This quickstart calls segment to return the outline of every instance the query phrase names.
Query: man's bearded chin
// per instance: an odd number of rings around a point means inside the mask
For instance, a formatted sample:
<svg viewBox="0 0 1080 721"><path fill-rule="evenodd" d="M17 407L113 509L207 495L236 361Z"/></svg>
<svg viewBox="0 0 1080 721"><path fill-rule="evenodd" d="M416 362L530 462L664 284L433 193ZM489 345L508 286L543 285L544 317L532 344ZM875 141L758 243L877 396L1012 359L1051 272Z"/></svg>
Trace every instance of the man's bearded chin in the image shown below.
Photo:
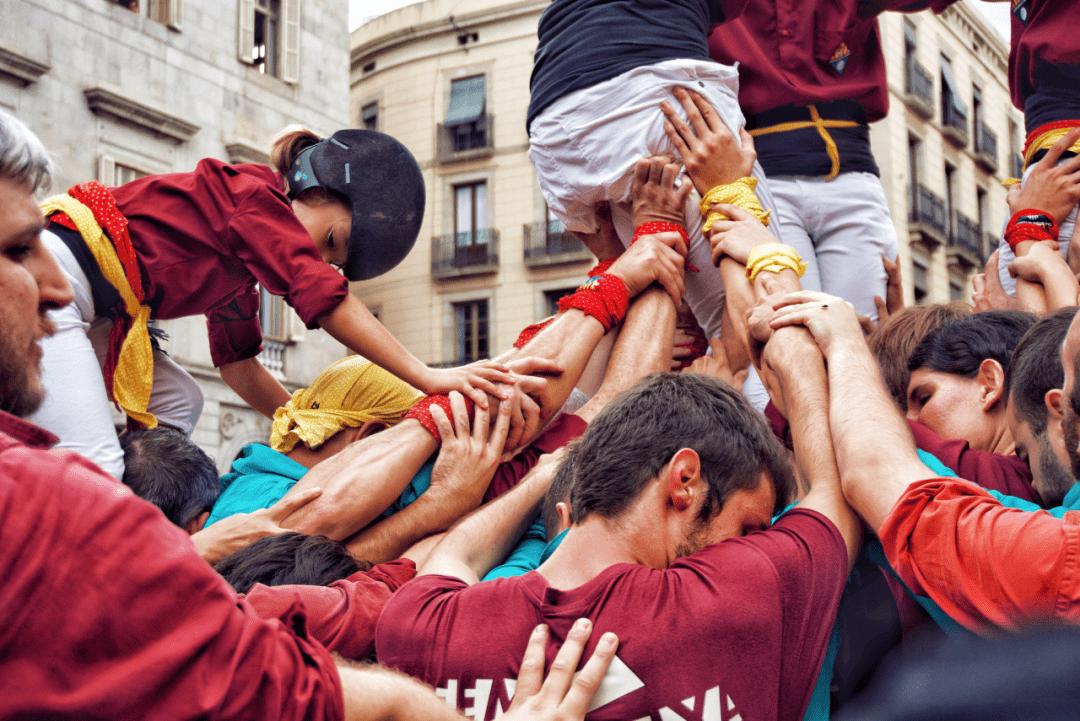
<svg viewBox="0 0 1080 721"><path fill-rule="evenodd" d="M45 393L40 383L40 370L31 375L26 366L15 368L10 367L6 361L10 360L0 353L0 411L4 411L18 417L26 417L38 409L43 401Z"/></svg>
<svg viewBox="0 0 1080 721"><path fill-rule="evenodd" d="M1063 421L1064 438L1071 465L1074 478L1080 479L1080 449L1078 449L1078 443L1080 443L1080 418L1066 406Z"/></svg>

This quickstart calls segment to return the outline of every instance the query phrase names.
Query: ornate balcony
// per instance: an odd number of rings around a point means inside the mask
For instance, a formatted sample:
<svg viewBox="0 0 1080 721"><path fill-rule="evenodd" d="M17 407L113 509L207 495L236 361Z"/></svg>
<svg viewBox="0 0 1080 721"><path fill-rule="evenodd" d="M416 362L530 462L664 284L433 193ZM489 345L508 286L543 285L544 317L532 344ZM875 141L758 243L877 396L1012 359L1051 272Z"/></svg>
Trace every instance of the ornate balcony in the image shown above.
<svg viewBox="0 0 1080 721"><path fill-rule="evenodd" d="M912 242L921 242L927 250L932 252L937 246L945 242L947 237L947 223L945 205L944 201L930 190L920 184L916 184L909 190L909 228Z"/></svg>
<svg viewBox="0 0 1080 721"><path fill-rule="evenodd" d="M911 109L925 119L930 119L934 114L933 89L933 78L929 72L912 57L905 65L905 102Z"/></svg>
<svg viewBox="0 0 1080 721"><path fill-rule="evenodd" d="M535 267L592 260L592 254L573 234L565 230L558 220L528 224L523 227L524 247L524 261L526 266Z"/></svg>
<svg viewBox="0 0 1080 721"><path fill-rule="evenodd" d="M989 173L994 173L998 168L997 139L995 134L981 120L974 128L974 141L975 161Z"/></svg>
<svg viewBox="0 0 1080 721"><path fill-rule="evenodd" d="M271 375L279 381L283 381L286 379L284 367L285 365L285 355L287 344L280 341L263 339L263 349L258 358L262 364Z"/></svg>
<svg viewBox="0 0 1080 721"><path fill-rule="evenodd" d="M476 121L453 125L437 124L437 162L442 163L456 162L490 156L494 151L494 117L490 115L482 115Z"/></svg>
<svg viewBox="0 0 1080 721"><path fill-rule="evenodd" d="M965 147L968 143L967 115L962 109L957 107L956 103L952 102L952 94L943 92L942 99L942 135L959 147Z"/></svg>
<svg viewBox="0 0 1080 721"><path fill-rule="evenodd" d="M965 273L983 264L982 234L977 223L961 213L954 211L946 251L948 264Z"/></svg>
<svg viewBox="0 0 1080 721"><path fill-rule="evenodd" d="M433 238L432 243L432 277L442 279L494 272L498 269L498 246L499 232L494 229L481 229L471 232L455 233Z"/></svg>

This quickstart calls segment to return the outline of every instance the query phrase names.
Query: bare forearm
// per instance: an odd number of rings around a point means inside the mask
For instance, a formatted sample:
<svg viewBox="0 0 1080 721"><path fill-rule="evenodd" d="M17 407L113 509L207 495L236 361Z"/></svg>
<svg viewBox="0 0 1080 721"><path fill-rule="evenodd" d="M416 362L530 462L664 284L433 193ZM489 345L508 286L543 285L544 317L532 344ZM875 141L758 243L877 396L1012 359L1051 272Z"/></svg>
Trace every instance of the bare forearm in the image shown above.
<svg viewBox="0 0 1080 721"><path fill-rule="evenodd" d="M412 503L394 515L379 521L356 533L345 541L347 548L354 557L376 564L395 560L420 541L430 536L446 530L467 511L434 489L429 489Z"/></svg>
<svg viewBox="0 0 1080 721"><path fill-rule="evenodd" d="M522 349L521 355L553 360L564 369L560 376L548 379L547 402L541 410L542 421L548 421L568 399L579 379L595 347L605 333L603 325L597 320L577 309L571 309L561 314Z"/></svg>
<svg viewBox="0 0 1080 721"><path fill-rule="evenodd" d="M830 401L830 423L836 460L845 497L856 512L876 530L911 482L935 476L919 459L910 430L891 400L882 382L878 367L862 339L857 338L831 348L827 359Z"/></svg>
<svg viewBox="0 0 1080 721"><path fill-rule="evenodd" d="M337 540L345 539L369 524L398 497L438 446L433 436L415 420L409 419L390 429L369 436L347 447L338 454L314 467L289 491L290 496L312 487L323 488L322 496L288 517L281 525L308 534L321 534Z"/></svg>
<svg viewBox="0 0 1080 721"><path fill-rule="evenodd" d="M273 418L275 411L289 401L291 396L281 383L270 374L257 358L255 357L223 365L218 369L223 381L254 409L269 418Z"/></svg>
<svg viewBox="0 0 1080 721"><path fill-rule="evenodd" d="M346 721L412 721L416 719L426 719L434 721L461 721L463 717L454 710L429 687L403 674L378 666L357 667L349 665L339 665L338 670L342 686Z"/></svg>

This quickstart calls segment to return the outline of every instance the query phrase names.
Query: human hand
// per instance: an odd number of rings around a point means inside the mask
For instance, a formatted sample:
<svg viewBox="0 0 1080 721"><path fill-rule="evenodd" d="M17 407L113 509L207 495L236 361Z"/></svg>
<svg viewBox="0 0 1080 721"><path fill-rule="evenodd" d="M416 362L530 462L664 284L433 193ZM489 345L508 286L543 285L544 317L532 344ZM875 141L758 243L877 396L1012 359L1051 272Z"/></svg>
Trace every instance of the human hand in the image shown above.
<svg viewBox="0 0 1080 721"><path fill-rule="evenodd" d="M517 403L516 397L500 403L494 429L489 428L490 415L487 409L476 408L471 430L463 395L455 391L449 394L453 424L440 406L431 405L431 413L442 442L431 476L431 489L445 496L447 503L455 504L459 516L479 506L498 465L510 426L510 419Z"/></svg>
<svg viewBox="0 0 1080 721"><path fill-rule="evenodd" d="M519 395L522 409L511 418L511 427L506 446L507 452L526 444L534 437L536 431L543 420L552 416L558 409L556 401L551 395L547 377L559 377L564 371L563 367L553 360L531 356L517 357L508 364L516 380L514 392ZM530 417L538 403L538 415ZM531 426L527 421L532 420Z"/></svg>
<svg viewBox="0 0 1080 721"><path fill-rule="evenodd" d="M875 327L885 321L891 315L902 310L904 306L901 270L898 261L893 261L883 254L882 261L887 277L886 297L883 301L880 296L875 296L874 301L878 311L878 319Z"/></svg>
<svg viewBox="0 0 1080 721"><path fill-rule="evenodd" d="M680 166L666 156L654 156L650 158L639 160L635 165L631 191L632 205L632 223L635 228L647 222L666 222L684 225L686 204L691 188L690 184L684 182L678 188L674 186L680 175Z"/></svg>
<svg viewBox="0 0 1080 721"><path fill-rule="evenodd" d="M672 353L671 371L675 371L685 368L695 360L703 356L708 348L708 340L689 306L684 302L677 311Z"/></svg>
<svg viewBox="0 0 1080 721"><path fill-rule="evenodd" d="M668 101L661 102L661 109L667 119L664 124L665 132L678 151L690 177L701 196L718 185L730 183L737 179L751 175L756 156L752 138L744 128L740 129L741 147L715 110L704 97L683 87L676 87L672 92L686 111L687 121L683 120Z"/></svg>
<svg viewBox="0 0 1080 721"><path fill-rule="evenodd" d="M1029 282L1042 284L1047 276L1060 266L1069 269L1060 251L1060 246L1056 241L1044 240L1030 243L1026 254L1018 257L1008 265L1007 269L1011 277L1018 278ZM1072 275L1071 269L1068 274Z"/></svg>
<svg viewBox="0 0 1080 721"><path fill-rule="evenodd" d="M994 310L1010 310L1019 309L1019 305L1014 297L1005 292L1001 284L998 269L998 263L999 251L994 251L989 258L985 267L984 273L973 276L973 289L972 301L976 313Z"/></svg>
<svg viewBox="0 0 1080 721"><path fill-rule="evenodd" d="M1058 165L1061 155L1080 138L1080 129L1073 129L1055 143L1041 160L1033 166L1022 185L1014 185L1007 197L1011 215L1026 209L1037 209L1050 214L1059 225L1080 200L1080 155L1075 156Z"/></svg>
<svg viewBox="0 0 1080 721"><path fill-rule="evenodd" d="M726 204L714 204L709 207L726 215L730 219L714 221L709 239L714 267L718 267L722 257L727 256L745 265L753 249L760 245L779 242L762 223L745 210L737 206Z"/></svg>
<svg viewBox="0 0 1080 721"><path fill-rule="evenodd" d="M549 633L547 625L540 625L532 633L521 664L513 701L503 718L509 721L576 721L584 718L592 698L604 677L618 646L618 640L614 633L605 633L600 639L590 659L575 678L575 672L592 629L592 623L587 619L578 618L552 664L546 681L544 675L546 648Z"/></svg>
<svg viewBox="0 0 1080 721"><path fill-rule="evenodd" d="M507 398L511 394L507 386L514 384L514 379L505 363L493 360L482 360L461 367L445 369L437 369L429 368L425 378L424 387L418 389L429 395L434 395L457 391L466 395L481 408L488 409L487 393L499 398Z"/></svg>
<svg viewBox="0 0 1080 721"><path fill-rule="evenodd" d="M626 285L630 298L634 298L654 281L660 283L669 294L676 306L681 305L681 300L684 289L684 277L685 259L688 249L681 236L673 231L640 237L631 247L612 264L607 273L619 277Z"/></svg>
<svg viewBox="0 0 1080 721"><path fill-rule="evenodd" d="M202 558L212 565L227 556L246 547L263 537L280 534L292 530L281 527L280 523L290 515L322 494L321 488L311 488L291 496L286 495L269 508L255 511L251 513L241 513L226 517L204 529L192 534L191 539Z"/></svg>
<svg viewBox="0 0 1080 721"><path fill-rule="evenodd" d="M611 216L611 209L608 201L602 201L593 206L599 225L599 230L595 233L572 232L594 255L598 261L602 261L618 257L623 252L624 247L615 229Z"/></svg>
<svg viewBox="0 0 1080 721"><path fill-rule="evenodd" d="M769 324L774 331L779 328L794 325L803 325L808 329L826 358L834 347L851 343L865 344L863 332L858 316L852 304L840 298L824 293L806 290L787 294L773 305L775 312Z"/></svg>
<svg viewBox="0 0 1080 721"><path fill-rule="evenodd" d="M726 350L720 338L713 338L709 344L712 350L712 355L704 355L696 359L686 368L684 372L698 373L712 377L727 383L741 392L743 384L748 376L749 369L745 368L735 372L731 368Z"/></svg>

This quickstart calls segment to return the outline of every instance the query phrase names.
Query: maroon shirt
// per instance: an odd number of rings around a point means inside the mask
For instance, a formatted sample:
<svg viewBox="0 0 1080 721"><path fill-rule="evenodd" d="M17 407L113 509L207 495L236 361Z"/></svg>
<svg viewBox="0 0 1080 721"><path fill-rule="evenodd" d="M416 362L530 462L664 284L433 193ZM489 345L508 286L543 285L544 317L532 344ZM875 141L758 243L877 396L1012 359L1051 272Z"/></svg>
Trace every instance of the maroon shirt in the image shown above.
<svg viewBox="0 0 1080 721"><path fill-rule="evenodd" d="M0 717L144 718L341 719L344 715L339 677L329 652L306 637L303 603L282 604L275 619L262 619L199 557L188 536L151 505L74 452L46 450L56 439L50 433L5 413L0 413Z"/></svg>
<svg viewBox="0 0 1080 721"><path fill-rule="evenodd" d="M377 626L376 645L379 660L430 683L447 702L477 719L491 719L507 710L520 666L521 651L537 623L548 623L551 632L546 658L550 664L577 617L589 617L595 625L582 661L590 656L603 632L617 633L620 646L588 715L588 719L698 719L712 721L735 718L801 720L820 668L847 573L847 551L838 529L820 513L795 508L767 530L713 544L660 570L634 564L615 564L578 588L562 591L551 588L539 572L468 586L456 577L425 575L406 584L389 601Z"/></svg>
<svg viewBox="0 0 1080 721"><path fill-rule="evenodd" d="M1026 113L1025 122L1028 133L1044 123L1062 120L1080 120L1080 44L1075 33L1080 26L1080 4L1072 0L1019 0L1011 3L1011 44L1009 60L1009 73L1011 97L1014 105Z"/></svg>
<svg viewBox="0 0 1080 721"><path fill-rule="evenodd" d="M299 600L307 610L307 634L331 651L349 659L364 660L373 654L376 623L383 608L393 592L417 574L415 565L412 560L400 559L391 562L374 566L370 572L358 572L349 577L324 586L298 585L267 586L260 584L254 585L244 597L260 617L273 619L279 617Z"/></svg>
<svg viewBox="0 0 1080 721"><path fill-rule="evenodd" d="M194 172L153 175L111 189L119 209L129 221L130 238L144 272L143 283L153 318L168 319L206 313L213 363L218 366L257 355L261 348L258 284L286 300L309 327L340 304L348 293L348 280L321 258L309 234L297 219L283 190L283 181L270 167L262 165L229 165L214 159L203 159Z"/></svg>

